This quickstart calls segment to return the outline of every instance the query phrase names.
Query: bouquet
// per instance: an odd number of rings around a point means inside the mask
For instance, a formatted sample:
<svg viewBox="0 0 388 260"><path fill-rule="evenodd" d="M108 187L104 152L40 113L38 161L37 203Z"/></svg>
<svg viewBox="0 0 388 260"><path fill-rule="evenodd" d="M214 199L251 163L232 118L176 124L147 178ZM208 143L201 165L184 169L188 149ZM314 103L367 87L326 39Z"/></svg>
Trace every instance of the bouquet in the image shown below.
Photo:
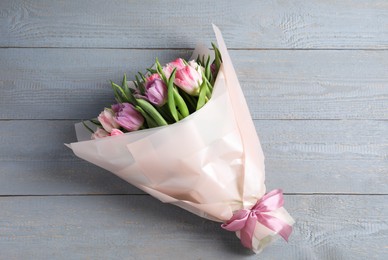
<svg viewBox="0 0 388 260"><path fill-rule="evenodd" d="M178 59L163 66L156 60L155 65L147 70L145 75L140 73L133 82L128 83L125 75L121 86L111 82L117 103L106 109L95 119L75 125L78 141L68 145L77 156L101 167L115 174L121 178L165 203L171 203L204 218L222 223L221 227L227 230L236 232L243 245L257 253L272 241L280 236L287 240L292 231L293 219L283 207L283 195L280 189L272 191L266 194L264 164L264 157L257 134L237 77L220 31L213 25L219 49L214 46L214 56L204 47L195 48L193 57L197 59L188 61Z"/></svg>

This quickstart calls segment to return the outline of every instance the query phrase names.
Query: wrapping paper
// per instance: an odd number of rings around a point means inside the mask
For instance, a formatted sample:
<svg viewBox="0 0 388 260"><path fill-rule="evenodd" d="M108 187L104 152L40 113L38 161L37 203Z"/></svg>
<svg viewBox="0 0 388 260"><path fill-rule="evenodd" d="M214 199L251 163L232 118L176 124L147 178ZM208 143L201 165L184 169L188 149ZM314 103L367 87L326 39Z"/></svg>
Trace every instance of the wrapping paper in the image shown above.
<svg viewBox="0 0 388 260"><path fill-rule="evenodd" d="M212 97L205 106L188 117L172 125L133 132L123 135L90 140L90 134L85 134L85 130L82 124L76 124L78 142L68 145L77 156L109 171L163 202L174 204L199 216L213 221L224 222L228 221L236 211L243 209L250 209L266 192L265 183L264 155L247 105L237 77L220 31L217 27L213 25L219 49L222 55L223 61L214 86ZM257 253L278 237L276 233L257 221L254 231L252 241L252 249ZM274 216L292 226L294 221L284 208L280 208L267 214ZM204 54L209 50L195 49L194 55ZM240 237L238 230L236 235Z"/></svg>

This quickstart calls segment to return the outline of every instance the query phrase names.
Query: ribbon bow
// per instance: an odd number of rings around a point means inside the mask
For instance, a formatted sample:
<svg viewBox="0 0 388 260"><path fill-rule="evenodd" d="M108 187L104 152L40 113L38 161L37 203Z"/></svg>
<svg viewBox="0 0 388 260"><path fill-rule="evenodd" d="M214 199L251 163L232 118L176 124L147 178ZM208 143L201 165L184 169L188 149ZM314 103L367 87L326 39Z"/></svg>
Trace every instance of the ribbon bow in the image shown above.
<svg viewBox="0 0 388 260"><path fill-rule="evenodd" d="M273 216L266 214L267 213L275 210L283 206L284 202L282 190L277 189L270 192L265 195L250 209L242 209L233 214L232 218L225 223L220 226L229 231L240 231L240 238L243 245L248 248L252 248L252 239L256 224L258 222L277 233L281 236L288 242L288 238L292 231L292 227L283 221Z"/></svg>

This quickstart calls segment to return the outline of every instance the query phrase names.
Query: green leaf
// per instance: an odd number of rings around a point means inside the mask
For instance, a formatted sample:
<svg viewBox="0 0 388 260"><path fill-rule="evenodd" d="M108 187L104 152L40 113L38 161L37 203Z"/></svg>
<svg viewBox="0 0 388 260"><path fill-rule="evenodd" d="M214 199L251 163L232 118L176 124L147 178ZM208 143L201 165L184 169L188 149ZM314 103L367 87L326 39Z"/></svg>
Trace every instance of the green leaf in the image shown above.
<svg viewBox="0 0 388 260"><path fill-rule="evenodd" d="M175 103L174 94L174 84L173 84L175 77L176 69L175 67L168 81L167 88L168 86L168 96L167 103L171 114L176 122L179 121L178 114Z"/></svg>
<svg viewBox="0 0 388 260"><path fill-rule="evenodd" d="M202 63L200 57L200 55L198 55L196 59L196 62L201 65Z"/></svg>
<svg viewBox="0 0 388 260"><path fill-rule="evenodd" d="M215 59L214 61L216 65L216 72L218 73L219 68L220 69L222 61L221 53L220 52L216 45L213 42L212 45L213 49L214 47Z"/></svg>
<svg viewBox="0 0 388 260"><path fill-rule="evenodd" d="M119 103L122 103L126 101L122 98L122 97L120 93L121 93L121 87L120 87L116 84L111 81L110 81L112 88L114 92L114 95L116 99Z"/></svg>
<svg viewBox="0 0 388 260"><path fill-rule="evenodd" d="M201 84L199 97L198 99L197 106L196 110L198 110L204 106L206 102L206 95L207 89L207 85L205 81L204 80L202 84Z"/></svg>
<svg viewBox="0 0 388 260"><path fill-rule="evenodd" d="M172 124L174 121L173 117L171 115L167 104L164 105L160 107L156 107L156 108L161 115L167 122L168 124Z"/></svg>
<svg viewBox="0 0 388 260"><path fill-rule="evenodd" d="M146 69L151 75L157 73L157 71L156 70L151 68L148 68Z"/></svg>
<svg viewBox="0 0 388 260"><path fill-rule="evenodd" d="M146 90L145 89L145 85L144 87L143 83L141 83L138 88L141 94L144 95L145 95Z"/></svg>
<svg viewBox="0 0 388 260"><path fill-rule="evenodd" d="M140 72L137 73L140 75L140 76L143 82L147 81L146 80L145 76Z"/></svg>
<svg viewBox="0 0 388 260"><path fill-rule="evenodd" d="M193 96L190 95L183 91L184 90L178 89L179 93L185 101L185 102L189 109L190 113L194 113L192 112L196 111L197 97Z"/></svg>
<svg viewBox="0 0 388 260"><path fill-rule="evenodd" d="M102 126L102 124L98 121L99 120L95 118L93 119L88 120L95 125L98 126Z"/></svg>
<svg viewBox="0 0 388 260"><path fill-rule="evenodd" d="M136 110L140 112L145 119L147 124L149 128L157 127L158 126L156 122L139 106L135 106Z"/></svg>
<svg viewBox="0 0 388 260"><path fill-rule="evenodd" d="M210 55L209 55L206 62L205 67L205 75L206 77L210 82L209 78L210 80L211 73L210 64L211 66L210 59Z"/></svg>
<svg viewBox="0 0 388 260"><path fill-rule="evenodd" d="M157 57L155 63L157 72L161 78L164 82L165 84L169 84L166 82L168 81L163 71L163 69L159 62L158 58ZM171 76L170 77L171 79Z"/></svg>
<svg viewBox="0 0 388 260"><path fill-rule="evenodd" d="M124 92L127 97L131 95L131 93L129 89L127 79L126 74L124 74L122 83L122 87L124 91Z"/></svg>
<svg viewBox="0 0 388 260"><path fill-rule="evenodd" d="M125 92L122 88L122 87L111 81L111 84L114 89L115 90L116 90L119 96L120 97L126 101L128 101L128 97L126 96Z"/></svg>
<svg viewBox="0 0 388 260"><path fill-rule="evenodd" d="M145 93L145 88L142 81L140 80L139 79L137 75L135 75L136 81L135 80L136 84L136 87L140 92L143 96Z"/></svg>
<svg viewBox="0 0 388 260"><path fill-rule="evenodd" d="M209 86L207 83L206 86L207 84L206 89L206 98L209 99L210 99L212 94L210 88L209 90Z"/></svg>
<svg viewBox="0 0 388 260"><path fill-rule="evenodd" d="M154 106L147 101L142 99L136 99L138 106L142 108L154 121L158 126L162 126L167 125L167 122L165 120L155 108Z"/></svg>
<svg viewBox="0 0 388 260"><path fill-rule="evenodd" d="M179 120L182 120L184 118L178 111L178 116Z"/></svg>
<svg viewBox="0 0 388 260"><path fill-rule="evenodd" d="M205 62L205 55L202 55L202 57L199 55L198 54L197 62L199 65L204 66Z"/></svg>
<svg viewBox="0 0 388 260"><path fill-rule="evenodd" d="M203 82L204 80L207 84L210 91L211 93L213 90L213 86L204 76L203 78Z"/></svg>
<svg viewBox="0 0 388 260"><path fill-rule="evenodd" d="M138 76L139 75L135 75L135 80L137 87L140 83L140 80Z"/></svg>
<svg viewBox="0 0 388 260"><path fill-rule="evenodd" d="M83 120L82 123L87 130L88 130L92 133L94 133L94 131L88 126L86 124Z"/></svg>
<svg viewBox="0 0 388 260"><path fill-rule="evenodd" d="M114 90L115 90L120 94L117 96L121 96L121 100L123 100L119 103L127 102L130 103L134 105L138 105L137 104L136 100L130 90L127 97L127 95L123 89L119 86L113 82L111 81L112 86Z"/></svg>
<svg viewBox="0 0 388 260"><path fill-rule="evenodd" d="M174 86L173 92L174 96L174 100L177 107L178 107L179 111L183 118L187 117L189 115L189 111L187 106L184 100Z"/></svg>

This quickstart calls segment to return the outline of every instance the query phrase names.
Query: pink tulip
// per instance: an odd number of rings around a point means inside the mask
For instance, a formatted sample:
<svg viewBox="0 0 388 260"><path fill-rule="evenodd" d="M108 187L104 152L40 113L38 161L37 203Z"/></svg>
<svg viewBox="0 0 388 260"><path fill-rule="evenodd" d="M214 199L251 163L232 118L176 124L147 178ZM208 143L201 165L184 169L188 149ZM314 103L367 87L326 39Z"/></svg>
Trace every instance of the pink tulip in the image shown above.
<svg viewBox="0 0 388 260"><path fill-rule="evenodd" d="M151 75L146 78L146 82L150 82L156 79L160 79L160 77L158 73L155 73Z"/></svg>
<svg viewBox="0 0 388 260"><path fill-rule="evenodd" d="M98 128L92 136L91 139L98 139L103 138L109 136L109 133L103 129L102 128Z"/></svg>
<svg viewBox="0 0 388 260"><path fill-rule="evenodd" d="M112 136L123 135L124 134L121 130L117 129L112 129L111 134L110 132L110 136Z"/></svg>
<svg viewBox="0 0 388 260"><path fill-rule="evenodd" d="M196 61L192 60L188 62L188 65L195 69L201 77L201 85L202 83L202 76L205 72L205 68L198 64Z"/></svg>
<svg viewBox="0 0 388 260"><path fill-rule="evenodd" d="M189 94L194 96L198 96L199 95L200 87L202 83L202 67L197 64L196 62L192 61L182 69L177 70L175 78L174 83L184 91Z"/></svg>
<svg viewBox="0 0 388 260"><path fill-rule="evenodd" d="M163 67L163 71L168 80L172 73L175 67L178 71L179 70L185 67L187 65L184 62L184 60L180 58L177 59L167 64Z"/></svg>
<svg viewBox="0 0 388 260"><path fill-rule="evenodd" d="M145 98L153 104L160 107L164 105L167 101L167 87L163 81L160 78L158 74L154 74L149 77L146 80L145 90L146 90L145 94Z"/></svg>
<svg viewBox="0 0 388 260"><path fill-rule="evenodd" d="M102 111L98 117L98 121L100 122L102 126L106 131L110 133L114 128L118 128L119 126L115 120L114 117L114 112L110 109L107 108Z"/></svg>
<svg viewBox="0 0 388 260"><path fill-rule="evenodd" d="M193 60L186 64L183 59L179 58L174 61L167 64L163 67L163 71L168 79L175 67L176 69L176 73L174 83L184 91L190 95L199 96L200 87L202 83L202 78L203 68Z"/></svg>
<svg viewBox="0 0 388 260"><path fill-rule="evenodd" d="M134 108L134 106L128 103L121 103L123 104L113 105L112 108L116 113L115 120L120 126L129 131L133 131L137 130L143 125L144 121L144 119L140 113Z"/></svg>

